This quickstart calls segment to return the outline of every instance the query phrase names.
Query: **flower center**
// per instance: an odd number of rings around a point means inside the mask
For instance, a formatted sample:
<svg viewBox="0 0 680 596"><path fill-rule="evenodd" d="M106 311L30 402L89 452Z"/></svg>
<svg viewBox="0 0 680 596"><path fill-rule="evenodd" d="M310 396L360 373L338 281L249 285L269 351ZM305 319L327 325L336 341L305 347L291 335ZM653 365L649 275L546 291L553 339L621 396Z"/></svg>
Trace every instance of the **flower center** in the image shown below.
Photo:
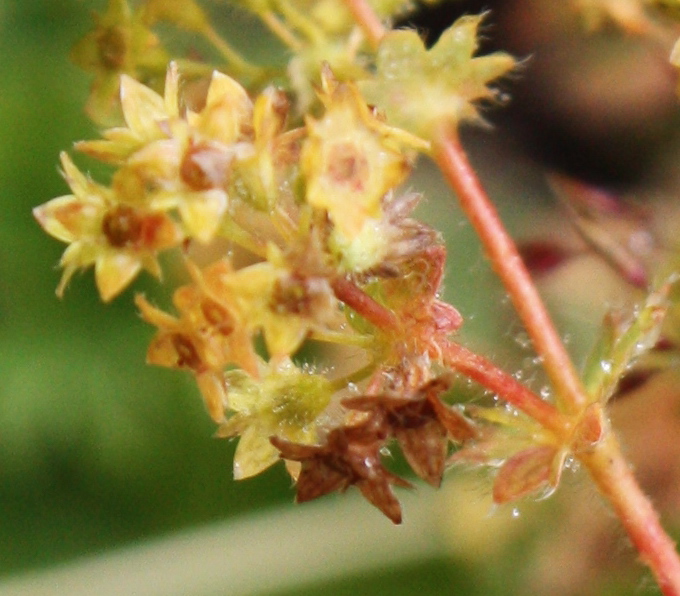
<svg viewBox="0 0 680 596"><path fill-rule="evenodd" d="M348 143L342 143L334 146L331 151L327 173L335 183L349 187L352 192L360 192L364 190L369 174L369 163L365 156L354 144Z"/></svg>
<svg viewBox="0 0 680 596"><path fill-rule="evenodd" d="M203 144L191 146L186 152L180 167L180 175L183 182L191 189L197 191L202 191L223 186L226 179L231 157L228 152Z"/></svg>
<svg viewBox="0 0 680 596"><path fill-rule="evenodd" d="M120 205L106 214L103 219L102 226L102 231L110 245L117 248L120 248L137 244L142 234L142 222L136 211L132 207Z"/></svg>
<svg viewBox="0 0 680 596"><path fill-rule="evenodd" d="M101 63L106 69L113 70L121 70L125 62L126 48L127 44L123 33L119 27L114 26L106 29L101 33L97 40L99 57Z"/></svg>

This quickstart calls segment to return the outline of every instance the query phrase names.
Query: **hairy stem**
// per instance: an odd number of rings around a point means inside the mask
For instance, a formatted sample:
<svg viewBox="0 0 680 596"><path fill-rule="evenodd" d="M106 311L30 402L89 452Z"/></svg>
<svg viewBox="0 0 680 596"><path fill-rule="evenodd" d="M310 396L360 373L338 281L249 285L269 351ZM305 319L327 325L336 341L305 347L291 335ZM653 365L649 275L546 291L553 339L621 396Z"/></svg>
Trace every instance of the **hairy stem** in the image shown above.
<svg viewBox="0 0 680 596"><path fill-rule="evenodd" d="M662 591L665 596L680 596L680 560L676 552L674 543L664 531L654 507L640 488L621 452L620 447L613 433L608 429L604 438L589 452L578 454L578 458L587 467L599 490L612 505L644 563L651 569Z"/></svg>
<svg viewBox="0 0 680 596"><path fill-rule="evenodd" d="M554 406L542 399L510 375L482 356L473 352L462 346L453 342L449 342L442 347L442 357L445 365L473 380L536 420L545 428L552 431L564 439L570 431L568 420Z"/></svg>
<svg viewBox="0 0 680 596"><path fill-rule="evenodd" d="M332 280L331 285L336 297L371 323L382 330L398 330L400 326L399 321L394 312L379 303L348 279L339 277Z"/></svg>
<svg viewBox="0 0 680 596"><path fill-rule="evenodd" d="M560 402L572 418L577 418L587 402L587 395L513 242L508 235L469 162L456 134L448 133L435 141L435 158L453 189L457 192L462 206L469 217L529 334L558 395ZM577 453L577 457L584 463L603 496L610 502L643 560L653 572L665 596L680 596L680 562L673 542L665 532L651 503L641 490L621 452L612 430L606 427L604 437L590 451ZM503 398L518 406L550 429L550 417L543 421L537 416L543 415L530 398L516 404L516 396L522 395L518 389L507 390Z"/></svg>
<svg viewBox="0 0 680 596"><path fill-rule="evenodd" d="M513 241L506 231L467 157L456 132L450 130L441 133L434 143L434 157L445 177L458 196L461 205L474 227L496 272L499 276L517 312L533 342L536 353L541 356L543 366L555 389L557 403L567 411L573 413L580 412L588 400L585 391L568 354L537 291Z"/></svg>

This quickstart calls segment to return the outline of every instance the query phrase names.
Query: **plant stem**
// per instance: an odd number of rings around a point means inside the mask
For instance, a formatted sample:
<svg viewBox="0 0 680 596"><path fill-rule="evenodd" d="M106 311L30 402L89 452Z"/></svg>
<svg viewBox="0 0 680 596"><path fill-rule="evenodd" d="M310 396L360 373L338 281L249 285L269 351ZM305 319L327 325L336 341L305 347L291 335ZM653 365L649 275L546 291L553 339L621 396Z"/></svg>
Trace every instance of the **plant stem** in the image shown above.
<svg viewBox="0 0 680 596"><path fill-rule="evenodd" d="M590 452L576 454L580 461L587 467L599 490L612 505L644 563L650 567L662 591L665 596L680 596L680 562L674 544L661 525L657 514L652 504L640 488L621 452L620 447L613 433L608 428L604 437Z"/></svg>
<svg viewBox="0 0 680 596"><path fill-rule="evenodd" d="M445 365L459 372L497 394L500 398L516 407L537 421L545 428L552 431L561 438L566 438L571 430L568 420L552 405L538 396L510 375L482 356L473 352L462 346L453 342L449 342L442 346L442 357Z"/></svg>
<svg viewBox="0 0 680 596"><path fill-rule="evenodd" d="M382 330L398 330L400 326L398 318L393 312L376 301L357 286L353 282L345 278L339 277L332 280L331 285L336 297L371 323Z"/></svg>
<svg viewBox="0 0 680 596"><path fill-rule="evenodd" d="M377 14L366 0L345 0L345 4L352 14L356 22L362 29L369 43L373 49L377 48L381 39L384 35L386 30Z"/></svg>
<svg viewBox="0 0 680 596"><path fill-rule="evenodd" d="M447 180L458 196L461 205L474 227L496 272L499 276L517 312L533 342L536 353L541 356L543 366L555 389L557 403L570 413L580 412L588 401L585 391L568 354L533 283L513 241L505 229L471 165L455 131L445 130L434 141L434 158Z"/></svg>
<svg viewBox="0 0 680 596"><path fill-rule="evenodd" d="M237 70L240 74L250 76L256 79L262 74L262 69L251 64L246 60L227 42L211 27L208 27L202 32L206 39L217 49L233 68Z"/></svg>
<svg viewBox="0 0 680 596"><path fill-rule="evenodd" d="M577 418L587 402L587 395L513 242L505 230L471 166L456 133L440 135L434 145L435 159L452 187L458 194L462 207L469 217L530 336L557 393L558 398L573 418ZM643 560L650 568L665 596L680 596L680 562L673 542L665 532L651 503L641 490L621 452L616 437L608 426L603 437L591 450L575 453L587 468L603 496L610 502ZM531 398L522 393L519 387L506 386L505 392L499 394L549 428L553 416L542 412ZM494 381L494 371L482 366L480 371L464 370L469 376L480 375L486 387ZM460 360L467 369L475 361L467 356ZM460 365L453 359L449 365L460 370ZM540 420L539 415L546 416L545 421Z"/></svg>
<svg viewBox="0 0 680 596"><path fill-rule="evenodd" d="M286 45L294 52L300 52L303 48L303 43L295 37L294 33L287 28L286 24L282 23L274 12L269 10L261 13L260 17L266 26Z"/></svg>

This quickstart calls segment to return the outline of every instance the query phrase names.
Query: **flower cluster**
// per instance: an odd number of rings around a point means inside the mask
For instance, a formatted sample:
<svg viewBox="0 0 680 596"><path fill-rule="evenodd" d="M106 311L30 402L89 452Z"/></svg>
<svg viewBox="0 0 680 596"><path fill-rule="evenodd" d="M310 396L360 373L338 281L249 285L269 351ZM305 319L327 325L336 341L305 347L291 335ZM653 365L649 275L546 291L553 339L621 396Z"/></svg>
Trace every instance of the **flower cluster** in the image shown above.
<svg viewBox="0 0 680 596"><path fill-rule="evenodd" d="M120 294L143 268L161 278L160 252L179 251L191 280L173 292L175 314L167 313L139 295L135 300L143 318L158 329L146 356L151 364L189 371L195 378L211 417L219 424L219 437L241 436L234 464L236 478L257 474L280 457L269 437L297 444L317 444L324 433L352 417L341 403L348 382L295 365L291 359L307 339L367 348L373 359L355 378L379 389L384 370L395 370L405 393L430 378L430 359L437 356L436 342L461 325L459 313L437 299L446 253L433 230L407 217L418 201L417 195L397 196L396 187L405 179L418 149L427 149L427 142L386 124L381 116L366 104L354 84L337 82L328 66L323 69L319 98L326 111L299 127L287 128L289 104L284 94L269 87L252 101L246 91L232 78L215 71L200 106L191 109L181 91L178 67L173 62L168 69L163 97L125 74L121 80L121 102L125 125L105 130L102 139L79 142L76 149L115 168L109 186L92 181L64 154L61 161L72 193L35 208L35 216L47 232L69 244L62 258L63 274L58 290L60 296L75 271L94 264L97 287L105 302ZM226 241L227 252L216 261L201 266L187 254L194 244L212 244ZM399 327L384 329L365 313L365 303L395 314ZM377 454L388 433L383 428L370 444ZM406 363L418 362L416 375Z"/></svg>
<svg viewBox="0 0 680 596"><path fill-rule="evenodd" d="M238 440L233 466L235 479L251 477L283 459L301 502L353 487L396 524L403 518L393 487L411 487L411 482L389 470L384 457L397 445L414 475L437 488L447 468L459 462L496 468L492 497L497 504L554 492L571 457L580 462L615 508L640 553L669 592L680 593L680 561L628 469L606 415L607 402L619 394L628 373L647 375L664 360L677 364L680 292L677 255L659 268L606 231L612 203L605 193L554 175L552 182L583 240L648 297L630 314L610 313L581 375L576 371L521 258L479 182L456 132L460 122L484 123L479 107L503 98L491 84L514 69L516 61L502 51L478 56L481 16L462 16L428 49L415 31L386 29L385 24L413 8L407 0L233 0L252 13L289 50L283 67L250 64L218 33L196 0L108 0L108 8L73 51L74 61L96 75L86 110L105 129L101 138L76 143L76 150L111 168L106 183L91 180L64 152L60 163L71 192L33 209L44 231L66 244L57 295L61 296L75 272L93 266L97 290L104 302L119 296L143 269L160 280L168 266L185 279L172 294L172 312L137 294L134 300L143 320L156 329L147 352L148 363L192 374L219 437ZM456 309L439 298L447 255L438 232L411 217L421 195L401 190L420 153L433 158L460 200L533 343L549 382L538 396L528 385L452 339L464 321ZM573 0L569 3L592 29L612 22L629 32L653 34L665 15L678 18L680 0ZM173 59L162 37L168 26L202 39L201 59ZM447 404L459 374L482 385L498 404ZM524 249L545 270L569 256L555 241L542 241ZM670 62L680 64L676 46Z"/></svg>
<svg viewBox="0 0 680 596"><path fill-rule="evenodd" d="M125 290L142 269L162 278L161 262L183 265L189 280L172 294L173 312L167 312L140 295L134 299L143 319L157 329L146 354L148 363L191 373L222 438L240 437L233 464L235 478L251 477L283 458L296 483L299 502L354 485L395 523L401 521L401 510L390 486L410 486L383 466L382 453L394 441L416 475L438 487L448 463L463 460L495 464L497 450L509 458L499 475L499 484L512 486L496 500L504 501L544 487L548 467L557 479L567 452L552 433L470 408L475 420L441 400L453 383L446 354L463 319L455 308L439 298L447 254L436 231L410 217L421 196L400 191L419 153L429 153L437 126L478 119L476 101L494 98L487 84L513 67L513 59L502 53L476 58L478 17L462 18L428 51L413 31L387 34L377 54L375 74L361 68L363 81L346 80L347 70L318 60L313 73L320 78L311 99L295 81L295 61L291 62L292 94L271 86L254 93L228 75L214 70L202 85L196 65L169 63L163 93L139 81L145 65L140 48L158 47L149 27L162 20L211 37L211 28L194 2L143 2L132 12L124 0L111 0L109 10L75 51L80 58L89 50L99 60L93 100L101 105L103 80L116 78L122 122L104 131L101 138L77 143L76 150L113 168L107 185L89 179L64 153L62 170L72 193L35 208L35 217L48 233L69 245L63 255L59 296L77 270L93 266L100 297L107 302ZM338 35L347 43L357 31L324 17L343 4L328 0L306 17L294 3L247 5L285 40L304 31L309 39L295 56L304 62ZM351 353L357 368L341 374L324 356L324 344ZM300 361L299 351L309 339L321 347L314 365ZM464 446L457 457L449 458L451 443ZM296 116L313 101L315 108L300 119ZM399 11L401 3L387 2L384 10ZM449 64L446 77L438 75L442 63ZM413 101L426 88L426 102ZM162 253L175 254L176 259L158 259Z"/></svg>

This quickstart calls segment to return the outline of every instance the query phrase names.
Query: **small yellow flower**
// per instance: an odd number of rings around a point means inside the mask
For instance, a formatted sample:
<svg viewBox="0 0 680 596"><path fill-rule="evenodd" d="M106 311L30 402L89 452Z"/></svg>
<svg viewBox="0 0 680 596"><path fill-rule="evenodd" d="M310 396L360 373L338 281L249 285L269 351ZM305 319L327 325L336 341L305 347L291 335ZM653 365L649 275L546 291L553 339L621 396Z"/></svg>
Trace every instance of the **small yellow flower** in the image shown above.
<svg viewBox="0 0 680 596"><path fill-rule="evenodd" d="M299 155L299 142L304 133L303 128L284 131L289 109L289 101L283 91L270 87L263 91L255 101L253 109L253 141L251 154L243 151L236 163L237 174L248 194L246 200L256 208L267 210L271 209L277 200L281 199L282 190L285 186L286 176L297 162Z"/></svg>
<svg viewBox="0 0 680 596"><path fill-rule="evenodd" d="M125 73L136 78L143 76L156 75L164 71L168 61L168 56L156 36L143 21L140 11L132 12L127 0L109 0L106 12L101 16L95 15L96 26L72 50L72 60L83 69L96 73L86 109L91 118L99 124L110 124L118 119L118 94L121 74Z"/></svg>
<svg viewBox="0 0 680 596"><path fill-rule="evenodd" d="M321 277L304 277L290 272L267 261L246 267L223 277L221 281L224 295L228 295L242 319L246 321L253 333L262 329L268 351L275 361L294 353L312 330L325 328L338 322L339 310L328 280Z"/></svg>
<svg viewBox="0 0 680 596"><path fill-rule="evenodd" d="M205 105L201 111L180 113L179 83L176 63L168 67L164 97L124 74L121 83L121 98L126 127L113 128L104 133L104 139L78 143L76 148L98 159L122 166L114 176L113 183L115 190L129 202L148 204L163 210L177 209L189 236L206 243L214 238L229 204L228 190L233 160L242 155L251 155L252 104L245 90L231 78L214 71L208 91Z"/></svg>
<svg viewBox="0 0 680 596"><path fill-rule="evenodd" d="M233 273L230 262L221 260L201 270L188 260L187 264L193 283L178 288L173 295L174 304L180 315L177 319L151 306L141 297L137 298L143 317L149 322L159 327L159 335L155 338L149 351L149 359L153 364L174 368L183 368L199 372L205 369L220 370L230 364L237 365L255 377L258 373L258 359L252 346L251 335L247 322L243 320L223 281ZM184 358L178 349L177 333L190 340L197 358Z"/></svg>
<svg viewBox="0 0 680 596"><path fill-rule="evenodd" d="M143 267L158 278L161 272L157 254L181 243L184 235L168 214L119 202L113 191L90 180L81 173L66 154L62 153L61 158L65 177L74 194L56 198L34 209L33 214L45 231L54 237L69 244L63 255L60 263L64 271L56 293L61 296L69 280L78 269L95 265L95 279L100 295L104 301L109 301L126 288Z"/></svg>
<svg viewBox="0 0 680 596"><path fill-rule="evenodd" d="M427 143L403 131L389 127L374 114L352 83L337 83L328 67L323 71L320 98L326 108L325 116L319 120L307 119L309 135L302 149L301 168L307 184L306 198L311 205L320 209L325 209L341 235L350 240L361 232L367 220L381 218L381 201L388 191L401 183L410 171L410 160L403 147L427 148Z"/></svg>
<svg viewBox="0 0 680 596"><path fill-rule="evenodd" d="M158 327L159 331L150 344L147 354L147 364L189 370L194 374L208 411L213 419L218 423L223 421L227 400L226 387L222 371L224 365L223 355L192 322L182 318L178 319L154 307L139 294L135 299L142 317L149 323Z"/></svg>
<svg viewBox="0 0 680 596"><path fill-rule="evenodd" d="M323 376L299 369L287 359L274 367L270 366L257 382L241 371L236 370L226 373L229 390L228 403L233 415L220 428L217 434L221 437L241 436L234 458L234 477L239 480L259 473L278 461L280 452L270 443L270 437L275 436L297 443L308 444L317 442L317 424L319 417L330 402L333 393L332 384Z"/></svg>
<svg viewBox="0 0 680 596"><path fill-rule="evenodd" d="M135 152L149 143L170 137L172 127L176 126L179 116L179 76L176 63L173 62L168 66L163 97L150 88L131 77L124 74L120 77L120 94L122 111L126 127L114 127L103 132L103 139L77 142L75 146L77 150L104 162L120 165Z"/></svg>
<svg viewBox="0 0 680 596"><path fill-rule="evenodd" d="M359 86L366 99L384 110L390 122L426 139L432 139L435 130L442 125L456 124L464 120L480 121L476 102L495 99L496 93L487 86L492 81L508 73L515 65L514 58L501 52L474 58L478 45L477 32L482 16L463 16L443 33L435 45L428 51L416 31L394 30L385 35L380 45L377 58L377 74L374 79L361 82Z"/></svg>
<svg viewBox="0 0 680 596"><path fill-rule="evenodd" d="M153 306L142 296L136 296L136 303L144 319L159 329L151 342L147 354L147 363L159 366L187 370L194 374L210 415L217 422L222 422L227 404L227 383L224 376L224 369L230 365L240 366L244 375L259 377L261 362L254 349L250 325L242 319L236 306L225 291L224 278L233 274L229 261L221 260L207 267L202 271L191 262L186 262L194 283L179 288L174 292L173 301L180 317L174 317Z"/></svg>

